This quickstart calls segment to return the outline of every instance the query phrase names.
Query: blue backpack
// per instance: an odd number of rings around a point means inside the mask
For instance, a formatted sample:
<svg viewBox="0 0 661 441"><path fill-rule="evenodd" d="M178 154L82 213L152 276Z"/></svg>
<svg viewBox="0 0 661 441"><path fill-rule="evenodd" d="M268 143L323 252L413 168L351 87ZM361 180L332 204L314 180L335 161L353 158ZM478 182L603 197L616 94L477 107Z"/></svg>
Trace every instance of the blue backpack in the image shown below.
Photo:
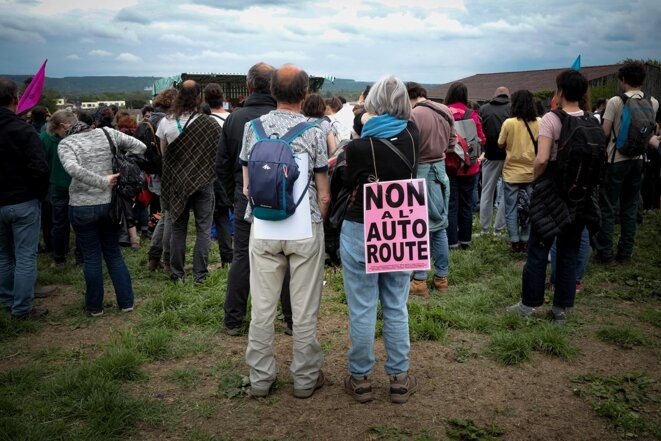
<svg viewBox="0 0 661 441"><path fill-rule="evenodd" d="M270 137L266 135L262 123L259 119L250 121L257 140L250 153L248 161L249 185L249 198L253 215L260 220L278 221L290 217L307 194L307 188L310 182L309 178L305 190L297 201L294 201L293 194L294 183L298 178L300 173L290 142L315 125L306 122L302 122L294 126L281 137L274 133Z"/></svg>

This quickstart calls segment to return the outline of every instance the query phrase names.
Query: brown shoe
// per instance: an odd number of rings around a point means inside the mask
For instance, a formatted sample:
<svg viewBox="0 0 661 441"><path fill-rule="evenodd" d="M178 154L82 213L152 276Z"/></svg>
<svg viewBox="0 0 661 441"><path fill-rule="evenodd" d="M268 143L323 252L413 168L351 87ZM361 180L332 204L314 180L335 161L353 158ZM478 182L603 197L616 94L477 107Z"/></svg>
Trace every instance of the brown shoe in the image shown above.
<svg viewBox="0 0 661 441"><path fill-rule="evenodd" d="M349 375L345 378L344 385L345 392L357 401L361 403L365 403L373 400L374 396L372 390L370 377L366 375L358 378Z"/></svg>
<svg viewBox="0 0 661 441"><path fill-rule="evenodd" d="M399 404L406 403L411 395L417 391L417 381L416 377L406 372L390 376L390 396L391 402Z"/></svg>
<svg viewBox="0 0 661 441"><path fill-rule="evenodd" d="M449 286L447 277L440 277L434 276L433 282L435 287L438 292L444 293L448 292Z"/></svg>
<svg viewBox="0 0 661 441"><path fill-rule="evenodd" d="M161 264L160 260L154 259L150 259L148 262L148 269L153 272L161 267Z"/></svg>
<svg viewBox="0 0 661 441"><path fill-rule="evenodd" d="M429 289L427 285L427 280L419 280L413 279L410 283L409 295L412 295L424 297L429 297Z"/></svg>
<svg viewBox="0 0 661 441"><path fill-rule="evenodd" d="M21 320L38 320L44 318L49 313L48 309L44 308L32 308L30 312L24 314L18 315L12 315L13 318Z"/></svg>

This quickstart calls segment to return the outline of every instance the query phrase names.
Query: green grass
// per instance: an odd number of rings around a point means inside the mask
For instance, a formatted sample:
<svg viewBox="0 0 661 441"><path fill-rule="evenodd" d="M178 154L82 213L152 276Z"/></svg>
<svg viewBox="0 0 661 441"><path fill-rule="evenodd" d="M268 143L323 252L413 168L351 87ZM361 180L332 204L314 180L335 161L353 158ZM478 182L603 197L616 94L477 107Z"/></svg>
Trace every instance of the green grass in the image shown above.
<svg viewBox="0 0 661 441"><path fill-rule="evenodd" d="M243 354L222 334L227 269L214 270L205 283L170 283L165 273L147 271L145 247L138 253L122 250L132 275L137 310L116 331L104 326L104 320L120 320L112 298L106 298L107 316L91 320L84 312L84 282L81 269L70 264L59 270L50 269L48 256L39 256L39 284L60 284L70 300L59 312L53 311L46 321L37 323L12 320L0 312L0 362L11 367L0 373L0 440L115 440L135 438L151 425L159 425L159 435L191 440L225 440L222 435L191 426L195 418L214 420L230 401L237 418L259 418L268 406L276 408L292 386L286 367L281 365L273 396L258 402L245 400L248 388ZM450 252L450 288L448 294L433 293L428 299L412 298L408 304L411 341L448 347L455 362L476 364L488 357L503 365L514 366L548 357L570 362L580 356L580 339L596 339L615 345L619 356L629 356L625 349L654 352L659 346L661 315L658 300L650 292L661 287L661 257L657 243L661 227L661 213L648 214L637 236L633 261L627 265L603 266L590 264L584 281L585 291L577 296L577 304L565 328L555 327L546 319L526 318L503 314L504 307L520 299L522 258L511 255L504 238L476 237L469 249ZM652 410L660 401L657 386L649 376L636 374L622 377L582 377L577 380L577 394L589 401L596 413L611 421L613 430L623 437L661 438ZM387 424L361 428L366 439L436 440L443 429L448 439L485 440L521 436L521 432L506 435L494 424L483 427L468 419L449 420L440 428L435 419L417 421L419 429L404 429L397 417ZM348 315L341 269L326 269L321 314L343 324L325 333L320 342L329 359L345 351ZM98 333L98 338L76 345L74 337L33 348L25 341L44 338L44 330ZM154 381L163 378L178 396L172 403L154 392ZM376 336L382 338L383 316L379 307ZM214 386L204 397L193 393L210 383ZM211 247L210 264L219 261L216 244ZM410 359L415 363L416 346L414 342ZM158 367L159 375L150 375L151 367ZM106 290L113 290L106 274ZM190 254L194 235L189 235Z"/></svg>
<svg viewBox="0 0 661 441"><path fill-rule="evenodd" d="M647 338L638 329L627 327L609 327L600 330L596 333L597 338L603 342L615 345L624 349L631 349L637 346L643 346L649 344Z"/></svg>
<svg viewBox="0 0 661 441"><path fill-rule="evenodd" d="M579 386L575 389L575 393L589 402L597 414L609 420L618 434L622 437L629 439L638 438L661 439L661 423L658 419L658 405L661 399L655 380L643 373L634 373L621 376L615 375L602 377L594 375L583 375L574 380Z"/></svg>

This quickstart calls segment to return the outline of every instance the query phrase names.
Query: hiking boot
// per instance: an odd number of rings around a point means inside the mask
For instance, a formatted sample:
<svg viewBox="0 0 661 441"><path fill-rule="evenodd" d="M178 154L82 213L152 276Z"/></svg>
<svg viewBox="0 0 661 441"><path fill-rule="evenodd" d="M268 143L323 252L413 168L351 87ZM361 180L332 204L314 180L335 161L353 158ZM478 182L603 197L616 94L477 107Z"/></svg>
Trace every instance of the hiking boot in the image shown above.
<svg viewBox="0 0 661 441"><path fill-rule="evenodd" d="M442 293L444 293L448 292L449 286L447 277L440 277L434 276L433 283L436 290Z"/></svg>
<svg viewBox="0 0 661 441"><path fill-rule="evenodd" d="M248 392L249 397L252 398L258 399L262 398L266 398L272 390L275 383L275 379L274 381L270 383L268 387L264 388L259 388L252 386L250 388Z"/></svg>
<svg viewBox="0 0 661 441"><path fill-rule="evenodd" d="M367 375L362 376L362 378L357 378L349 374L344 381L344 386L345 392L357 401L361 403L365 403L373 400L374 396L372 390L370 377Z"/></svg>
<svg viewBox="0 0 661 441"><path fill-rule="evenodd" d="M160 260L156 259L149 259L148 264L148 270L153 272L154 271L155 271L161 267L161 263Z"/></svg>
<svg viewBox="0 0 661 441"><path fill-rule="evenodd" d="M325 382L323 371L320 370L316 381L313 387L305 389L298 389L294 388L293 395L295 398L306 399L310 397L314 394L316 390L322 388Z"/></svg>
<svg viewBox="0 0 661 441"><path fill-rule="evenodd" d="M406 372L394 375L390 375L390 402L399 404L406 403L411 395L416 392L418 386L416 377Z"/></svg>
<svg viewBox="0 0 661 441"><path fill-rule="evenodd" d="M410 283L409 295L412 295L424 297L429 297L429 291L426 280L419 280L413 279Z"/></svg>
<svg viewBox="0 0 661 441"><path fill-rule="evenodd" d="M525 306L520 302L517 303L506 308L505 311L508 314L513 314L518 315L524 317L531 317L535 311L535 308Z"/></svg>
<svg viewBox="0 0 661 441"><path fill-rule="evenodd" d="M23 314L17 315L12 315L13 318L21 320L38 320L44 318L49 312L49 310L45 308L33 308L28 312Z"/></svg>

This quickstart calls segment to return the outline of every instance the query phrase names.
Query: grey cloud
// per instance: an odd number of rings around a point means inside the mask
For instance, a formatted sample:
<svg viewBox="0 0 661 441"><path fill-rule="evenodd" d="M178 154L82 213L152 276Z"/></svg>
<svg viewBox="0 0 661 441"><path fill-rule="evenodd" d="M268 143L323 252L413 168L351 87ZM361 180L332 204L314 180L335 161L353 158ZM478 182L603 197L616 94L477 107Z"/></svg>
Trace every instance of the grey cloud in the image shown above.
<svg viewBox="0 0 661 441"><path fill-rule="evenodd" d="M145 25L151 23L151 20L148 16L141 13L133 8L125 8L120 10L115 17L115 21L120 21Z"/></svg>

